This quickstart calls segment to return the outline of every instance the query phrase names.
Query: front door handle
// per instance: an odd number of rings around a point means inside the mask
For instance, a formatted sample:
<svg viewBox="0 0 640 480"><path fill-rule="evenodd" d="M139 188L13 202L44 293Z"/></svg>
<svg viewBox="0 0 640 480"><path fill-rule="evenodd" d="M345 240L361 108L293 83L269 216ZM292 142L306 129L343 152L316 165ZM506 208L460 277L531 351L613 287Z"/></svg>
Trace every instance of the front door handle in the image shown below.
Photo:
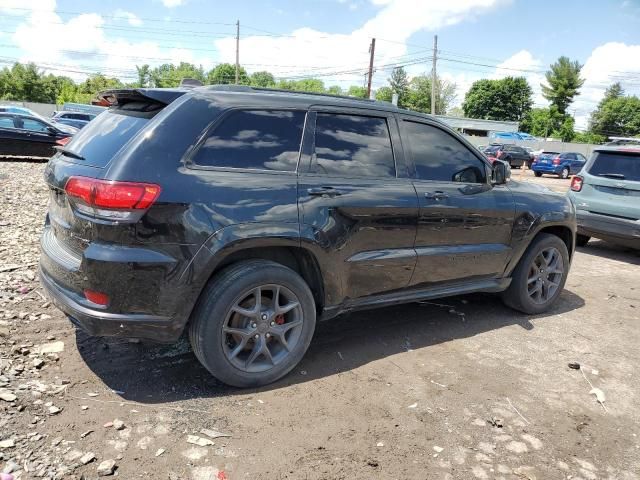
<svg viewBox="0 0 640 480"><path fill-rule="evenodd" d="M434 192L425 192L424 196L425 196L426 199L438 200L442 200L448 198L449 196L448 194L442 191L436 191Z"/></svg>
<svg viewBox="0 0 640 480"><path fill-rule="evenodd" d="M310 196L323 196L332 197L339 196L343 194L343 192L334 188L330 186L324 186L320 187L316 187L307 189L307 191Z"/></svg>

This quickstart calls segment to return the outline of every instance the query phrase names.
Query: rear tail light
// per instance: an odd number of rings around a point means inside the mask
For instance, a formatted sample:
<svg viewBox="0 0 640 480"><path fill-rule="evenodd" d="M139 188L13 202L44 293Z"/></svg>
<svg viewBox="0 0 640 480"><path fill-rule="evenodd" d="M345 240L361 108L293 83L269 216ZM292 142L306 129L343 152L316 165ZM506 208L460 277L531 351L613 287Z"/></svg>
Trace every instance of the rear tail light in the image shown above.
<svg viewBox="0 0 640 480"><path fill-rule="evenodd" d="M83 213L109 219L126 220L147 209L155 202L161 191L161 187L155 184L132 182L110 181L77 176L69 178L66 184L65 189L67 196L74 200L77 208Z"/></svg>
<svg viewBox="0 0 640 480"><path fill-rule="evenodd" d="M554 164L552 165L559 165L561 162L561 158L562 157L558 156L554 158L552 163Z"/></svg>
<svg viewBox="0 0 640 480"><path fill-rule="evenodd" d="M87 289L88 290L84 290L84 294L86 299L91 302L95 304L103 306L107 306L109 302L109 297L107 294Z"/></svg>
<svg viewBox="0 0 640 480"><path fill-rule="evenodd" d="M55 143L60 146L65 146L71 139L71 137L63 137L65 138L58 139Z"/></svg>
<svg viewBox="0 0 640 480"><path fill-rule="evenodd" d="M574 176L572 179L570 187L571 190L576 192L580 192L582 188L583 184L583 178L580 176Z"/></svg>

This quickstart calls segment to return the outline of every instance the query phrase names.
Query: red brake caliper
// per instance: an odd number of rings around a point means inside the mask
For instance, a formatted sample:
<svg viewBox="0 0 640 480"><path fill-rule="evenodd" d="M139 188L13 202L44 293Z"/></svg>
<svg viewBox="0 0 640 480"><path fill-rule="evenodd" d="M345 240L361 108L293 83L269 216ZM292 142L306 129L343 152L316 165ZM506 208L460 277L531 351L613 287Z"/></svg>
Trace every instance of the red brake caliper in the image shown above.
<svg viewBox="0 0 640 480"><path fill-rule="evenodd" d="M285 319L283 314L277 314L275 318L275 322L277 325L281 325L285 323Z"/></svg>

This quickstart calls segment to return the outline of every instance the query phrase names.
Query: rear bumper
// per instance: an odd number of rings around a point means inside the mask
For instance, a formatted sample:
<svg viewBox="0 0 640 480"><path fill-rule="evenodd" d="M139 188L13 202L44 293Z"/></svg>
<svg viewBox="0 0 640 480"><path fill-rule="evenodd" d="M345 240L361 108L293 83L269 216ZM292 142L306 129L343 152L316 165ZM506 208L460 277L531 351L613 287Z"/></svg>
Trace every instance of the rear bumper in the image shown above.
<svg viewBox="0 0 640 480"><path fill-rule="evenodd" d="M550 174L559 174L562 170L563 167L559 165L560 166L548 165L540 165L536 163L536 164L532 165L531 170L535 171L533 172L538 172Z"/></svg>
<svg viewBox="0 0 640 480"><path fill-rule="evenodd" d="M602 239L632 247L633 248L640 248L640 221L629 220L592 213L584 210L577 210L576 214L579 234Z"/></svg>
<svg viewBox="0 0 640 480"><path fill-rule="evenodd" d="M129 338L140 338L165 343L170 343L175 341L181 336L182 326L177 327L170 317L154 316L143 314L119 314L102 311L98 308L90 308L81 304L77 294L59 285L41 266L40 271L40 280L43 287L50 297L53 303L69 317L70 321L92 336L113 336Z"/></svg>

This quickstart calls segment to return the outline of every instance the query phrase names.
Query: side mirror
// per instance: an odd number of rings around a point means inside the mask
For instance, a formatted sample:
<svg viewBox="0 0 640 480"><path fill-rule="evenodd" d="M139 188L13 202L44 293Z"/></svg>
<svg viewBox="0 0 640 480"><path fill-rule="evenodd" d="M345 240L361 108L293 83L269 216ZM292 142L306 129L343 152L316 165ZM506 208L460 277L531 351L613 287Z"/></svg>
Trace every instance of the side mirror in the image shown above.
<svg viewBox="0 0 640 480"><path fill-rule="evenodd" d="M492 184L496 185L505 184L510 174L507 170L506 164L496 159L492 166L492 179L491 177Z"/></svg>

